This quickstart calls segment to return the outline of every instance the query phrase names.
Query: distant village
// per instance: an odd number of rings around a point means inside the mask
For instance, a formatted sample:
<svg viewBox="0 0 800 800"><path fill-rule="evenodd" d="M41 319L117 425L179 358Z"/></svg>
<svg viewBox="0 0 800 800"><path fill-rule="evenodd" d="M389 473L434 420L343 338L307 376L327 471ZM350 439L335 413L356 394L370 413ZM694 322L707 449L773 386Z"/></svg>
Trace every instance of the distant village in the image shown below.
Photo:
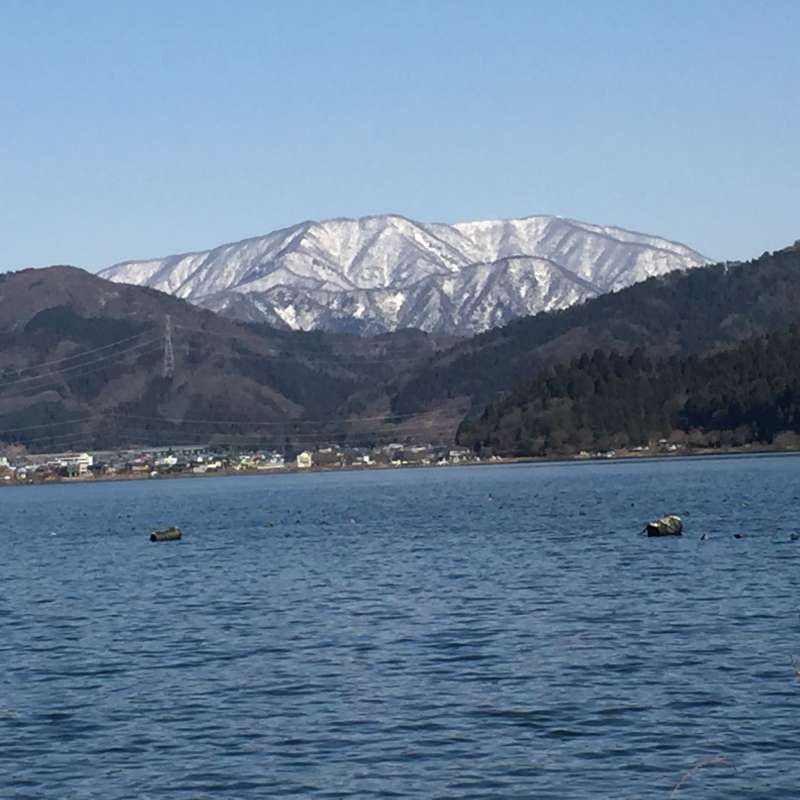
<svg viewBox="0 0 800 800"><path fill-rule="evenodd" d="M31 454L20 452L0 457L0 484L36 483L98 479L126 479L223 474L260 473L320 470L463 464L482 461L471 450L460 447L445 447L428 444L414 445L394 443L370 448L332 445L300 452L290 458L272 450L233 451L208 445L192 445L156 448L152 447L121 450L50 454Z"/></svg>
<svg viewBox="0 0 800 800"><path fill-rule="evenodd" d="M480 457L466 447L423 444L392 443L368 448L333 445L300 451L288 458L279 452L267 449L246 450L202 445L147 447L74 453L30 454L15 446L10 447L5 456L0 449L0 486L7 485L100 479L111 480L217 475L281 473L323 470L462 465L530 460L490 456ZM582 451L565 457L577 460L677 455L688 452L684 445L661 439L657 444L626 449L602 451Z"/></svg>

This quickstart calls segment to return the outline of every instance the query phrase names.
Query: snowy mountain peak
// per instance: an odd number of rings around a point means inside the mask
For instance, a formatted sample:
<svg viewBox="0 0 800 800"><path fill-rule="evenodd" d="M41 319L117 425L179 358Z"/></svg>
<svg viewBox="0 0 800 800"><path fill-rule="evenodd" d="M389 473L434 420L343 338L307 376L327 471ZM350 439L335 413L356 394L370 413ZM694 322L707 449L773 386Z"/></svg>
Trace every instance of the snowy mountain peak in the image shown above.
<svg viewBox="0 0 800 800"><path fill-rule="evenodd" d="M708 262L702 255L679 243L615 227L595 225L553 216L534 216L509 220L486 220L453 224L416 222L401 215L390 215L308 221L267 234L210 250L143 261L128 261L108 268L99 274L113 281L153 287L232 317L297 329L317 329L377 333L404 327L418 327L430 332L469 335L506 322L515 317L560 308L665 272L699 266Z"/></svg>

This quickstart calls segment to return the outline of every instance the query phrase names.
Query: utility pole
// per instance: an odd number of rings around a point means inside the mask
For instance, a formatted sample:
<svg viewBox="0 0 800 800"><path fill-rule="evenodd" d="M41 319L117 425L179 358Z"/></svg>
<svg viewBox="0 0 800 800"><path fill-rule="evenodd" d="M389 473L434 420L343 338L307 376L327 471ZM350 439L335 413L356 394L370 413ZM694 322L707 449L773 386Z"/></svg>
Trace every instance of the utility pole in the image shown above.
<svg viewBox="0 0 800 800"><path fill-rule="evenodd" d="M175 362L172 340L172 327L170 315L166 315L165 324L163 367L163 378L170 379L174 376Z"/></svg>

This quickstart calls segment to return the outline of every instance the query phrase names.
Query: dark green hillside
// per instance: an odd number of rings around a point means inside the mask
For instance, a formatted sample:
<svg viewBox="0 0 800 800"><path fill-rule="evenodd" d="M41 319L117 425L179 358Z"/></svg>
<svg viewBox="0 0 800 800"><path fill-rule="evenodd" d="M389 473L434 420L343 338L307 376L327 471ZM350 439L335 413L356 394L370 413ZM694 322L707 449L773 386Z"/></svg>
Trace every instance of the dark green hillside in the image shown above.
<svg viewBox="0 0 800 800"><path fill-rule="evenodd" d="M376 439L450 442L467 409L474 415L519 385L509 407L496 404L477 428L462 427L461 438L506 452L548 452L642 441L660 432L697 429L713 439L714 431L765 442L779 430L794 430L791 401L774 408L765 400L764 379L771 393L792 388L780 366L752 381L734 364L731 374L751 385L754 398L735 394L737 404L727 404L718 375L698 377L698 358L737 347L740 342L800 323L800 245L742 264L724 264L653 279L562 312L537 315L454 345L411 330L366 339L342 334L300 333L234 322L150 289L112 283L68 266L0 275L0 440L42 450L113 446L128 443L182 443L224 436L251 437L262 443L372 442ZM176 366L171 377L163 377L165 324L170 317ZM707 396L708 385L720 387L718 395Z"/></svg>
<svg viewBox="0 0 800 800"><path fill-rule="evenodd" d="M368 441L406 436L405 429L416 430L414 421L383 422L390 416L388 396L408 372L431 358L439 344L420 331L402 331L368 339L340 334L302 333L237 323L151 289L112 283L72 267L54 267L0 275L0 443L21 444L33 450L58 450L146 443L159 444L205 442L211 437L248 436L265 445L293 441ZM170 316L175 365L171 377L163 377L166 317ZM455 423L445 433L451 442Z"/></svg>
<svg viewBox="0 0 800 800"><path fill-rule="evenodd" d="M491 404L479 419L462 422L458 435L459 442L485 452L520 455L539 455L642 445L662 437L673 437L679 431L687 442L699 446L741 445L748 443L772 443L781 432L800 434L800 327L794 325L786 332L752 338L734 349L701 358L694 355L686 357L648 358L640 348L627 355L597 351L574 360L569 364L543 368L532 381L515 390L508 398Z"/></svg>
<svg viewBox="0 0 800 800"><path fill-rule="evenodd" d="M563 311L523 318L464 342L439 355L402 387L393 400L393 409L399 413L422 410L455 397L468 397L475 409L483 406L500 393L531 377L544 365L564 362L597 349L627 353L641 347L656 356L700 354L732 346L745 339L789 326L800 319L800 245L793 246L747 263L724 264L653 278L612 294L605 295Z"/></svg>

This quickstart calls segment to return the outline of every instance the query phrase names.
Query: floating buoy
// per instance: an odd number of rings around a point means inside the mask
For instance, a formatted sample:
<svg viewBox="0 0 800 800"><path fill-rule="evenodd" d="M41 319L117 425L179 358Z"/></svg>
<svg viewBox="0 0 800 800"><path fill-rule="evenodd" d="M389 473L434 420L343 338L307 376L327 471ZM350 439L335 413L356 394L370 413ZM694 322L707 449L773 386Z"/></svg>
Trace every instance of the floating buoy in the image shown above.
<svg viewBox="0 0 800 800"><path fill-rule="evenodd" d="M673 536L682 535L683 525L681 518L675 515L668 515L650 522L646 525L645 530L648 536Z"/></svg>
<svg viewBox="0 0 800 800"><path fill-rule="evenodd" d="M179 540L182 538L182 534L179 528L174 526L164 529L157 529L151 532L150 539L151 542L169 541Z"/></svg>

